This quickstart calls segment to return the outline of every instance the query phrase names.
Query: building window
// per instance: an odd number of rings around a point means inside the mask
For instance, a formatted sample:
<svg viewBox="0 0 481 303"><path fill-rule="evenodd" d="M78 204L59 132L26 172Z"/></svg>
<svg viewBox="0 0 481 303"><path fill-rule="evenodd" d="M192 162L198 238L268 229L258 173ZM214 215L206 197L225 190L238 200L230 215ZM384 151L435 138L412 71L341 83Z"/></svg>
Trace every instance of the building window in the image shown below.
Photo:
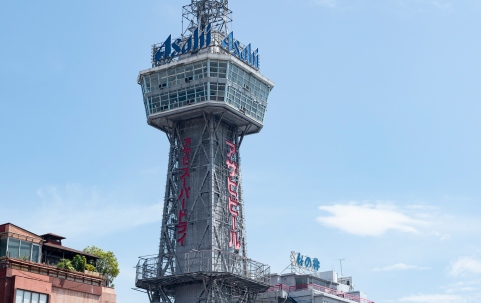
<svg viewBox="0 0 481 303"><path fill-rule="evenodd" d="M34 262L40 262L40 246L35 244L33 244L32 247L32 254L31 261Z"/></svg>
<svg viewBox="0 0 481 303"><path fill-rule="evenodd" d="M0 241L0 257L6 256L7 244L7 238L1 238Z"/></svg>
<svg viewBox="0 0 481 303"><path fill-rule="evenodd" d="M14 258L39 263L40 261L40 246L31 242L16 239L12 238L7 238L5 239L0 239L0 256L5 255L9 256L10 258ZM4 253L3 245L6 244L6 253Z"/></svg>
<svg viewBox="0 0 481 303"><path fill-rule="evenodd" d="M307 289L308 284L307 277L301 277L299 278L295 278L296 285L296 289Z"/></svg>
<svg viewBox="0 0 481 303"><path fill-rule="evenodd" d="M25 260L30 261L31 257L32 242L21 241L19 258L23 260Z"/></svg>
<svg viewBox="0 0 481 303"><path fill-rule="evenodd" d="M14 258L18 258L19 256L20 240L11 238L8 238L8 245L7 250L9 253L9 257Z"/></svg>
<svg viewBox="0 0 481 303"><path fill-rule="evenodd" d="M36 293L17 289L16 292L16 298L15 303L48 303L48 296L45 294Z"/></svg>

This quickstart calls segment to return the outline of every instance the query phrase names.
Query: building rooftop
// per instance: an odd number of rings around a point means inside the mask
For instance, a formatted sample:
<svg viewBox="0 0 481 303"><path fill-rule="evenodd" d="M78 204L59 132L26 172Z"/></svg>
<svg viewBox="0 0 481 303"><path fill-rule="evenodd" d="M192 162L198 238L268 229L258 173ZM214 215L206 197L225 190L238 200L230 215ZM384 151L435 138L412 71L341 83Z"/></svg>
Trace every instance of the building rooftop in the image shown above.
<svg viewBox="0 0 481 303"><path fill-rule="evenodd" d="M46 233L48 234L40 235L40 236L45 239L48 238L62 240L67 238L51 233Z"/></svg>

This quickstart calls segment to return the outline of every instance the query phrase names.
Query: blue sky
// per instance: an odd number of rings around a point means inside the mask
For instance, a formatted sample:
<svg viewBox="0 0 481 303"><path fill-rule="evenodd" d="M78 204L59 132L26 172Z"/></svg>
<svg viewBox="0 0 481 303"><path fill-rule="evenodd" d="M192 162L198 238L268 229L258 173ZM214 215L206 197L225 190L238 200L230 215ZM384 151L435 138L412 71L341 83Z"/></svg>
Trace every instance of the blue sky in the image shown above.
<svg viewBox="0 0 481 303"><path fill-rule="evenodd" d="M481 302L481 103L481 2L477 0L232 0L230 6L234 13L233 29L238 40L260 48L262 73L277 84L270 96L264 131L245 140L242 149L249 257L270 264L273 272L281 272L288 264L292 249L320 259L322 270L340 269L337 259L344 258L343 273L354 277L354 284L376 302L405 302L422 303ZM181 7L189 1L31 1L4 1L0 11L0 148L0 221L13 223L37 233L51 232L66 236L65 245L80 249L91 244L116 252L122 270L115 282L119 303L147 302L147 296L130 289L134 286L134 266L139 256L157 253L168 150L166 135L146 125L140 88L135 81L139 71L150 66L150 45L181 33Z"/></svg>

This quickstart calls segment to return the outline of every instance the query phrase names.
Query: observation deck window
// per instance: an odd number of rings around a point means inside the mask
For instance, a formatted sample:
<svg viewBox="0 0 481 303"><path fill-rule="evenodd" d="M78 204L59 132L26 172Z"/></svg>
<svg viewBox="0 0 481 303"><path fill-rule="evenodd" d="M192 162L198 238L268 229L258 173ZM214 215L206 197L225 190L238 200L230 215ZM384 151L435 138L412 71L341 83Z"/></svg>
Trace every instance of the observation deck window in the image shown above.
<svg viewBox="0 0 481 303"><path fill-rule="evenodd" d="M210 86L210 100L213 101L224 101L225 99L225 84L223 83L211 83Z"/></svg>
<svg viewBox="0 0 481 303"><path fill-rule="evenodd" d="M207 59L205 60L181 65L143 75L141 83L144 96L144 102L147 116L160 112L177 108L187 105L206 101L225 102L258 121L263 121L267 105L267 100L270 90L269 86L253 74L245 70L231 61L225 60Z"/></svg>
<svg viewBox="0 0 481 303"><path fill-rule="evenodd" d="M174 86L183 84L198 80L207 77L207 61L203 61L199 62L193 63L177 67L166 70L162 70L154 73L143 76L141 81L142 89L143 94L144 94L159 90L161 91Z"/></svg>
<svg viewBox="0 0 481 303"><path fill-rule="evenodd" d="M227 61L211 60L210 63L210 77L213 78L226 78L227 74Z"/></svg>

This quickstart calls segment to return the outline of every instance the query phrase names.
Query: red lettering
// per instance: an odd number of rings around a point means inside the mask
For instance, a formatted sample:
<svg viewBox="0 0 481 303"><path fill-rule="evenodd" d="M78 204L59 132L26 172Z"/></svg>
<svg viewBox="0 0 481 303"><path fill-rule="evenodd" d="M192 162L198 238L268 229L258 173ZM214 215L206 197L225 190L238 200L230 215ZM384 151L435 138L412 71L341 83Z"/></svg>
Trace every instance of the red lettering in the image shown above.
<svg viewBox="0 0 481 303"><path fill-rule="evenodd" d="M229 148L227 155L226 165L229 173L227 177L227 184L229 195L228 207L229 211L232 216L232 229L230 232L230 238L229 247L234 247L234 249L239 250L241 245L238 234L237 227L237 217L239 216L239 212L238 207L239 207L238 194L238 183L231 179L237 177L238 164L231 158L237 153L237 149L235 144L227 140L226 143Z"/></svg>
<svg viewBox="0 0 481 303"><path fill-rule="evenodd" d="M229 196L229 210L231 214L235 217L239 216L238 215L238 211L234 210L234 207L238 207L239 204L237 199L231 196L230 198Z"/></svg>
<svg viewBox="0 0 481 303"><path fill-rule="evenodd" d="M187 227L187 222L182 222L178 224L178 234L182 234L186 233Z"/></svg>
<svg viewBox="0 0 481 303"><path fill-rule="evenodd" d="M232 230L231 232L230 230L230 240L229 247L233 247L237 250L241 249L240 248L240 242L238 238L238 234L237 232Z"/></svg>
<svg viewBox="0 0 481 303"><path fill-rule="evenodd" d="M235 177L237 173L237 168L238 168L236 163L234 162L229 161L231 160L227 160L226 163L229 171L229 175L232 177Z"/></svg>
<svg viewBox="0 0 481 303"><path fill-rule="evenodd" d="M184 144L182 151L184 155L182 159L182 169L181 167L182 175L179 177L182 181L182 186L177 200L181 200L181 210L179 210L178 220L179 224L178 223L177 230L178 234L182 234L181 238L177 239L177 243L180 243L181 247L185 245L186 233L188 227L187 222L183 219L187 219L188 215L186 207L186 199L190 199L190 187L187 187L187 178L190 177L190 172L189 168L190 164L190 157L191 150L190 146L192 142L192 138L185 138L183 142Z"/></svg>
<svg viewBox="0 0 481 303"><path fill-rule="evenodd" d="M227 155L228 158L231 158L236 152L236 145L233 143L227 140L226 143L229 147L229 151Z"/></svg>
<svg viewBox="0 0 481 303"><path fill-rule="evenodd" d="M186 234L184 233L180 239L177 239L177 243L180 243L182 247L183 246L185 245L185 242Z"/></svg>
<svg viewBox="0 0 481 303"><path fill-rule="evenodd" d="M189 167L184 167L180 169L184 172L181 176L180 179L183 179L191 176L190 175Z"/></svg>
<svg viewBox="0 0 481 303"><path fill-rule="evenodd" d="M180 210L179 212L178 221L181 222L182 222L184 217L187 217L187 211L184 210Z"/></svg>
<svg viewBox="0 0 481 303"><path fill-rule="evenodd" d="M184 142L185 146L189 146L191 143L192 142L192 138L187 138L183 140L185 141Z"/></svg>
<svg viewBox="0 0 481 303"><path fill-rule="evenodd" d="M237 197L238 193L236 191L237 187L237 183L231 180L229 176L228 179L228 189L229 193L235 197Z"/></svg>
<svg viewBox="0 0 481 303"><path fill-rule="evenodd" d="M183 197L184 195L184 193L187 199L190 198L190 193L189 195L190 189L190 187L184 187L186 188L182 188L178 198L180 201Z"/></svg>

